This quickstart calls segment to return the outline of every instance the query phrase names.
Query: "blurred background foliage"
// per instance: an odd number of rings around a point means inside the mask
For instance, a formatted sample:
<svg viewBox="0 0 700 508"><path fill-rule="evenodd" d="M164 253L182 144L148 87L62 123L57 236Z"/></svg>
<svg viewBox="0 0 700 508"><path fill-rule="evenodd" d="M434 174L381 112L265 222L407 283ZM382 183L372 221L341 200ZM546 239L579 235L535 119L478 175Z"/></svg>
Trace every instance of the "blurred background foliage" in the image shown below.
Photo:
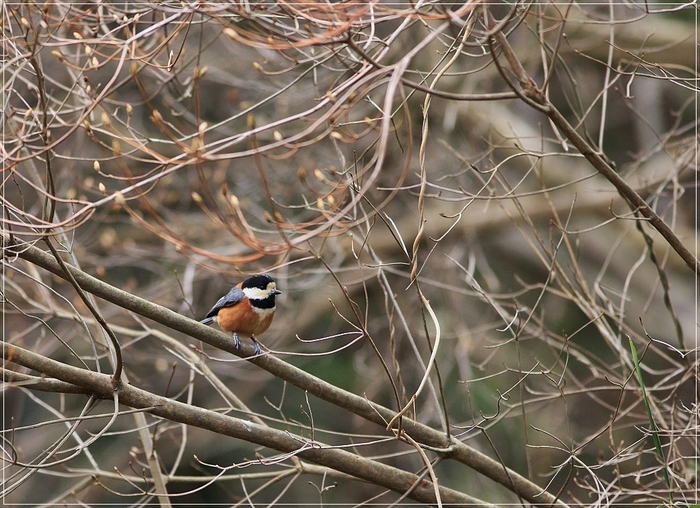
<svg viewBox="0 0 700 508"><path fill-rule="evenodd" d="M697 248L697 6L680 2L446 4L442 3L161 2L3 3L3 230L39 247L50 236L69 263L113 285L198 320L232 284L259 270L271 273L282 290L275 322L260 340L267 351L335 385L399 411L422 381L438 329L419 290L437 317L441 340L429 382L410 415L490 455L572 505L605 505L668 500L660 469L670 470L676 497L695 496L697 413L697 277L553 125L511 91L514 76L486 27L486 10L494 16L526 70L565 117L648 202L692 251ZM424 466L416 451L385 430L296 389L253 365L99 300L98 310L118 335L131 384L201 406L247 414L231 407L211 380L219 379L267 423L415 472ZM20 462L47 461L39 470L13 463L5 451L8 502L140 505L155 501L136 486L144 470L143 448L130 415L121 415L105 435L71 460L50 465L104 426L104 420L85 420L51 460L47 452L68 427L48 422L80 414L85 396L36 393L22 387L4 391L4 435ZM268 480L291 466L290 460L263 466L255 460L270 450L171 422L148 419L173 501L190 505L239 501L262 485L252 502L329 503L393 502L398 497L370 484L312 474ZM3 272L4 340L77 366L78 355L94 370L112 372L105 338L69 284L23 261L6 258ZM441 483L498 505L519 499L464 467L437 461L434 469ZM630 336L637 345L665 447L666 465L654 455L627 345ZM196 369L167 338L189 346L211 370ZM106 402L92 413L111 413Z"/></svg>

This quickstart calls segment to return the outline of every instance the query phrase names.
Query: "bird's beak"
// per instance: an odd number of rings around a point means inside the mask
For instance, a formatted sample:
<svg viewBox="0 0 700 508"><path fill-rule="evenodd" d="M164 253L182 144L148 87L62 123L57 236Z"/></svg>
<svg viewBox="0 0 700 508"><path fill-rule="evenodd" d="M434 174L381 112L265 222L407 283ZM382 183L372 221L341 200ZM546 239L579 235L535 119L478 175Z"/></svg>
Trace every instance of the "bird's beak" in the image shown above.
<svg viewBox="0 0 700 508"><path fill-rule="evenodd" d="M276 289L271 293L276 294L282 294L282 291Z"/></svg>

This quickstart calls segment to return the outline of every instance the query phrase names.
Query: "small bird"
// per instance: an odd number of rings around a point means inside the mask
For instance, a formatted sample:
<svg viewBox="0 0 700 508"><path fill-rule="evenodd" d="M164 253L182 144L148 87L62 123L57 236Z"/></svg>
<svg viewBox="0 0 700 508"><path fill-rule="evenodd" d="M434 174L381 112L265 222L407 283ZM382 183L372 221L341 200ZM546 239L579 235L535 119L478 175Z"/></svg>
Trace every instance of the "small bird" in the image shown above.
<svg viewBox="0 0 700 508"><path fill-rule="evenodd" d="M234 346L239 349L240 344L239 333L250 337L254 343L254 350L256 355L260 354L261 350L255 336L261 334L267 330L271 324L275 311L275 296L282 293L276 287L276 283L268 274L256 274L235 286L224 296L220 298L200 323L207 324L215 322L225 331L233 332Z"/></svg>

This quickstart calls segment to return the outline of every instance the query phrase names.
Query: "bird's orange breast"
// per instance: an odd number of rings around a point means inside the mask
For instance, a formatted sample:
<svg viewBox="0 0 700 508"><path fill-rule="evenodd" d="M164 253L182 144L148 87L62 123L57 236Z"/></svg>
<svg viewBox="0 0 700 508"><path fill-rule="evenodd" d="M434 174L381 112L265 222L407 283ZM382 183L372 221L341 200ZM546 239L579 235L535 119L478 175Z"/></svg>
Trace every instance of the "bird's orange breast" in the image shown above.
<svg viewBox="0 0 700 508"><path fill-rule="evenodd" d="M274 316L274 309L269 309L255 310L249 305L243 305L240 304L220 309L216 317L217 323L223 330L249 336L261 334L269 328Z"/></svg>

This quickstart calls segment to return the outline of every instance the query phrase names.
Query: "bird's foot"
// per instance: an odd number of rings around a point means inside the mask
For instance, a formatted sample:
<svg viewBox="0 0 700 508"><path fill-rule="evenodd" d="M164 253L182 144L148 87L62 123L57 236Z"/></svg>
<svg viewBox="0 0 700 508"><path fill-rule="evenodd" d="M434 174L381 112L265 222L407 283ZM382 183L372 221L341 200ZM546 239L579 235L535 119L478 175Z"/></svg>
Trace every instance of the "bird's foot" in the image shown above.
<svg viewBox="0 0 700 508"><path fill-rule="evenodd" d="M239 349L240 345L240 340L238 335L237 332L233 332L234 347L237 349Z"/></svg>
<svg viewBox="0 0 700 508"><path fill-rule="evenodd" d="M256 337L251 337L251 338L253 341L254 345L254 349L255 355L260 355L262 351L258 342L255 338Z"/></svg>

